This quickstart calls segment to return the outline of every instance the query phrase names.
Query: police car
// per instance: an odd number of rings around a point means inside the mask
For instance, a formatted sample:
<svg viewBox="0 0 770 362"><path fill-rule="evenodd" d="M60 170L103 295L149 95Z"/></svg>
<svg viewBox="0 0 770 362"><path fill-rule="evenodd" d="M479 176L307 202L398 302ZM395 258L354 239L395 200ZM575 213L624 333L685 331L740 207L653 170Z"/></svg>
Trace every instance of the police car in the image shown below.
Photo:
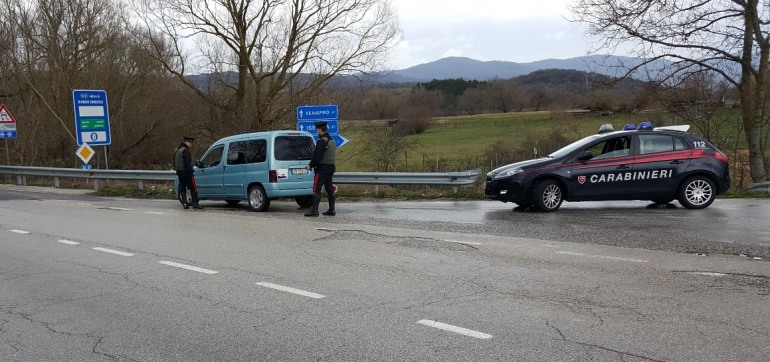
<svg viewBox="0 0 770 362"><path fill-rule="evenodd" d="M626 125L622 131L614 131L611 125L601 126L599 133L579 140L543 158L514 163L496 169L486 174L485 197L504 202L512 202L524 207L533 207L541 211L550 212L558 210L563 201L636 200L649 200L656 204L665 204L675 200L688 209L700 209L708 207L718 195L728 190L730 185L728 159L725 154L701 137L688 133L689 126L652 127L651 122L643 122L638 126Z"/></svg>

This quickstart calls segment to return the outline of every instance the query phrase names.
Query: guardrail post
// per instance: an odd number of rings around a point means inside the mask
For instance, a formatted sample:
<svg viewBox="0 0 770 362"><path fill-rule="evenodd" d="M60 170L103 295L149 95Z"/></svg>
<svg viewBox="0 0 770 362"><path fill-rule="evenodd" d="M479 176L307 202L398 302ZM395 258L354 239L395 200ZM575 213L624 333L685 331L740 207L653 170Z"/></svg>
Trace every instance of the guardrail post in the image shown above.
<svg viewBox="0 0 770 362"><path fill-rule="evenodd" d="M379 192L379 185L374 185L374 195L377 196L378 196Z"/></svg>
<svg viewBox="0 0 770 362"><path fill-rule="evenodd" d="M453 188L453 193L457 194L456 193L458 192L458 188L459 187L455 186Z"/></svg>
<svg viewBox="0 0 770 362"><path fill-rule="evenodd" d="M99 191L99 179L95 179L93 180L94 182L94 189L95 191Z"/></svg>
<svg viewBox="0 0 770 362"><path fill-rule="evenodd" d="M54 187L56 188L60 188L60 178L58 177L54 177Z"/></svg>
<svg viewBox="0 0 770 362"><path fill-rule="evenodd" d="M138 183L138 189L140 190L144 190L144 182L143 180L139 180Z"/></svg>

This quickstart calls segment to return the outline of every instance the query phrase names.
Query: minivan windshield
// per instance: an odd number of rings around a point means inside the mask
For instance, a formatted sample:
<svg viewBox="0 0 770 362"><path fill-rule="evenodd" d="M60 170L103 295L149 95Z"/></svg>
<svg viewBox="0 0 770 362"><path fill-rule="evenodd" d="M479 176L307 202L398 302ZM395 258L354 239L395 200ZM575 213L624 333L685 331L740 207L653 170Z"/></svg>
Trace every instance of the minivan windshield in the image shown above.
<svg viewBox="0 0 770 362"><path fill-rule="evenodd" d="M275 150L274 155L276 160L285 161L304 160L308 160L312 159L314 146L314 142L312 137L302 136L279 136L275 138L274 149Z"/></svg>

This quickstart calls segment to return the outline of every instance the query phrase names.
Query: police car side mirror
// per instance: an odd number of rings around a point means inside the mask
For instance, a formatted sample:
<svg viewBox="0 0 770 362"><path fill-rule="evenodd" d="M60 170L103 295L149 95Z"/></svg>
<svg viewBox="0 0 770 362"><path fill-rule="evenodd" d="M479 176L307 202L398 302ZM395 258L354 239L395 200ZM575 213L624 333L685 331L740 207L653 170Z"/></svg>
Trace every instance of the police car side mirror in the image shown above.
<svg viewBox="0 0 770 362"><path fill-rule="evenodd" d="M593 154L589 151L583 151L576 159L579 161L586 161L591 159L592 157L593 159Z"/></svg>
<svg viewBox="0 0 770 362"><path fill-rule="evenodd" d="M196 160L194 165L199 168L203 168L203 164L202 161L198 160Z"/></svg>

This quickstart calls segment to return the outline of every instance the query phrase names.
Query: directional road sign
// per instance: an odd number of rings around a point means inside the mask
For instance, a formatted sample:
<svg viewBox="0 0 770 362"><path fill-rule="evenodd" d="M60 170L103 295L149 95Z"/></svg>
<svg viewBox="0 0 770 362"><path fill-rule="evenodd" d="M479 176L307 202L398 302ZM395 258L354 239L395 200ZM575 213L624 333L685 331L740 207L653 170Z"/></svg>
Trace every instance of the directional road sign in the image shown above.
<svg viewBox="0 0 770 362"><path fill-rule="evenodd" d="M15 120L4 104L0 105L0 138L16 138L17 136L16 122Z"/></svg>
<svg viewBox="0 0 770 362"><path fill-rule="evenodd" d="M315 123L321 121L327 123L327 130L331 138L335 139L336 148L339 148L346 144L349 140L339 135L338 105L320 105L318 106L303 106L297 107L297 129L301 131L306 131L312 133L317 142L318 138Z"/></svg>
<svg viewBox="0 0 770 362"><path fill-rule="evenodd" d="M307 121L330 120L338 120L338 105L319 105L317 106L301 106L297 107L297 121Z"/></svg>
<svg viewBox="0 0 770 362"><path fill-rule="evenodd" d="M297 129L301 131L305 131L315 133L316 129L315 122L319 121L297 121ZM322 122L327 122L327 129L330 134L338 134L338 120L325 120Z"/></svg>
<svg viewBox="0 0 770 362"><path fill-rule="evenodd" d="M75 117L77 140L77 144L80 145L87 143L92 146L97 145L107 145L111 144L111 139L108 108L106 91L102 90L73 90L73 98Z"/></svg>

